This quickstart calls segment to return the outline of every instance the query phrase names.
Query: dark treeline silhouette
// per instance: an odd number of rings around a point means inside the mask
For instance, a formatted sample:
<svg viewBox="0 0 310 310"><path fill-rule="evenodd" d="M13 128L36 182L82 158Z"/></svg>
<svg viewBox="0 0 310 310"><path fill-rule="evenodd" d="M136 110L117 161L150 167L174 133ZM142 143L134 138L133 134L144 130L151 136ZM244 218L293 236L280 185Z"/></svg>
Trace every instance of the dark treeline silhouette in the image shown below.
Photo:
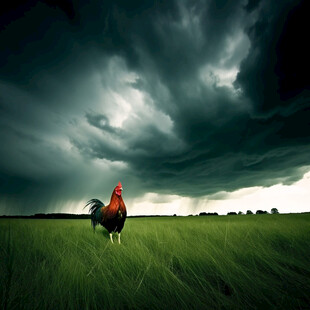
<svg viewBox="0 0 310 310"><path fill-rule="evenodd" d="M25 216L23 215L4 215L0 216L0 218L21 218L25 219L29 218L38 219L90 219L92 215L88 214L79 214L59 213L50 213L46 214L42 213L37 213L37 214ZM165 217L178 216L175 214L173 215L144 215L128 216L128 218L140 218L149 217Z"/></svg>
<svg viewBox="0 0 310 310"><path fill-rule="evenodd" d="M37 213L37 214L25 216L26 215L1 215L0 218L22 218L27 219L25 218L42 219L90 219L90 214L80 214L58 213L47 213L49 214L41 213ZM176 214L172 214L174 215L139 215L127 216L130 218L135 218L156 217L164 217L179 216ZM214 212L213 213L209 212L202 212L198 214L200 215L198 216L218 216L218 213ZM279 212L277 208L272 208L270 213L273 214L279 214ZM270 214L266 211L260 210L256 210L256 214ZM227 215L237 215L237 213L235 212L228 212ZM247 210L246 213L248 215L253 214L252 210ZM244 213L240 211L239 210L238 215L243 215ZM190 216L194 216L191 214L187 215Z"/></svg>
<svg viewBox="0 0 310 310"><path fill-rule="evenodd" d="M157 217L175 217L179 215L174 214L172 215L135 215L127 216L127 218L139 218L152 217L150 218Z"/></svg>
<svg viewBox="0 0 310 310"><path fill-rule="evenodd" d="M90 214L79 214L59 213L50 213L46 214L42 213L37 213L37 214L25 216L21 215L8 215L10 216L4 215L0 216L0 218L24 218L43 219L90 219Z"/></svg>
<svg viewBox="0 0 310 310"><path fill-rule="evenodd" d="M210 213L202 212L198 214L200 215L198 216L216 216L219 214L215 212L214 213Z"/></svg>

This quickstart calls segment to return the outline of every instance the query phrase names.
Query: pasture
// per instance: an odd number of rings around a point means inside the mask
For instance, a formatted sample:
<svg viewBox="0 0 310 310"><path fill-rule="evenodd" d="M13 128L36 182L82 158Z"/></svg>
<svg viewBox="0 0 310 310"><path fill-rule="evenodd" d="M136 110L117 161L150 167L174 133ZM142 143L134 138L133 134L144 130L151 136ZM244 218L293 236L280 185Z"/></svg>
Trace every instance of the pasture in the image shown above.
<svg viewBox="0 0 310 310"><path fill-rule="evenodd" d="M243 215L237 216L134 218L127 219L121 238L122 244L117 244L117 236L113 245L110 241L108 234L102 227L97 226L95 234L92 230L89 220L0 219L0 309L7 309L206 309L310 309L310 214L297 214L283 215Z"/></svg>

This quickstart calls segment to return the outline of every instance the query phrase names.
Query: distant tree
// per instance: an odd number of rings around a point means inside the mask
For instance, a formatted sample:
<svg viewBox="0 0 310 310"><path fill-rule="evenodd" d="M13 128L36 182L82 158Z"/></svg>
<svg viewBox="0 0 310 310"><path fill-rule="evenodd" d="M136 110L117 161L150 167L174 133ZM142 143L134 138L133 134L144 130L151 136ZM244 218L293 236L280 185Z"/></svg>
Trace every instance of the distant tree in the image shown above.
<svg viewBox="0 0 310 310"><path fill-rule="evenodd" d="M227 215L237 215L237 213L235 212L228 212Z"/></svg>
<svg viewBox="0 0 310 310"><path fill-rule="evenodd" d="M247 210L246 214L252 214L254 213L250 210Z"/></svg>
<svg viewBox="0 0 310 310"><path fill-rule="evenodd" d="M200 215L198 216L214 216L219 214L215 212L213 213L207 212L209 213L203 212L202 212L198 214Z"/></svg>
<svg viewBox="0 0 310 310"><path fill-rule="evenodd" d="M240 212L239 210L238 215L243 215L244 214L241 210Z"/></svg>
<svg viewBox="0 0 310 310"><path fill-rule="evenodd" d="M261 210L258 210L257 209L256 214L266 214L269 212Z"/></svg>
<svg viewBox="0 0 310 310"><path fill-rule="evenodd" d="M279 214L279 212L277 208L272 208L271 210L271 214Z"/></svg>

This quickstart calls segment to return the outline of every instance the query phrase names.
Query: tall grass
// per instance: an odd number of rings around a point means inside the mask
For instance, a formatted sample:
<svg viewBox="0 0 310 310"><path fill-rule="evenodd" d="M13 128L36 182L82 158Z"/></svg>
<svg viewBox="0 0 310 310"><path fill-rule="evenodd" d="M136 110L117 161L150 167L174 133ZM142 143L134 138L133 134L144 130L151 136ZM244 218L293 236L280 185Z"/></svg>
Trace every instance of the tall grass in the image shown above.
<svg viewBox="0 0 310 310"><path fill-rule="evenodd" d="M127 219L122 235L122 244L111 243L107 232L99 226L93 234L89 220L38 220L6 219L0 220L0 307L6 309L169 309L310 309L310 268L309 264L310 250L310 215L304 213L298 215L266 215L203 217L135 218Z"/></svg>

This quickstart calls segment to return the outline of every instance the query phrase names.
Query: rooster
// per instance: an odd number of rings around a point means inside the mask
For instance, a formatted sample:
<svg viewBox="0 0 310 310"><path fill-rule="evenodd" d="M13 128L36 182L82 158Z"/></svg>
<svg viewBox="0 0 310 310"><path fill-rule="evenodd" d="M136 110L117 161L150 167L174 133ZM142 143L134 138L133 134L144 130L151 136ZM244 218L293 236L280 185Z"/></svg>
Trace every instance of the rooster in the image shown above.
<svg viewBox="0 0 310 310"><path fill-rule="evenodd" d="M111 198L109 205L105 206L100 200L96 199L92 199L88 201L84 208L89 206L89 211L91 214L91 223L95 232L96 225L100 224L108 230L110 237L111 242L113 243L112 232L118 232L118 241L120 244L120 237L126 218L127 214L126 207L123 200L121 195L123 189L120 181L115 188L112 193Z"/></svg>

